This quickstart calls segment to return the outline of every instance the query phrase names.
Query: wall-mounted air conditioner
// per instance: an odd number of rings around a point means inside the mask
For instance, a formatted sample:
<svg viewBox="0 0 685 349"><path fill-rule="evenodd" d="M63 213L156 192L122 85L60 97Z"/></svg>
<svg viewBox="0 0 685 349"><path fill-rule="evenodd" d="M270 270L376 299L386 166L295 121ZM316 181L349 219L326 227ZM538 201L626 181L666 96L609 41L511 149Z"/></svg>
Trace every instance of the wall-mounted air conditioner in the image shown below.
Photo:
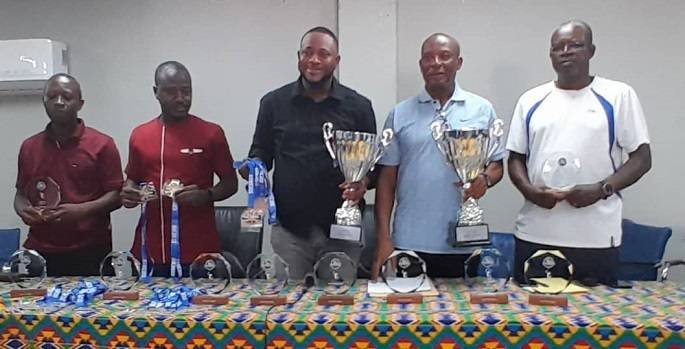
<svg viewBox="0 0 685 349"><path fill-rule="evenodd" d="M47 39L24 39L20 40L8 40L0 41L0 95L40 94L48 78L57 73L68 73L67 54L67 49L64 43Z"/></svg>

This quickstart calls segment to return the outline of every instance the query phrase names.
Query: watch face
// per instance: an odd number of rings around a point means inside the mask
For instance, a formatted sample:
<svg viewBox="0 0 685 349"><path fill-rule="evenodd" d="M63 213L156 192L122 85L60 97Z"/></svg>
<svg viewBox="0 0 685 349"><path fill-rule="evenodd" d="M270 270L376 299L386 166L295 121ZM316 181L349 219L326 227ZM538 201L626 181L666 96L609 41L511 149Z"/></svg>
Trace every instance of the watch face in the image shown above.
<svg viewBox="0 0 685 349"><path fill-rule="evenodd" d="M605 195L612 195L614 192L612 185L608 183L604 183L602 186L602 189Z"/></svg>

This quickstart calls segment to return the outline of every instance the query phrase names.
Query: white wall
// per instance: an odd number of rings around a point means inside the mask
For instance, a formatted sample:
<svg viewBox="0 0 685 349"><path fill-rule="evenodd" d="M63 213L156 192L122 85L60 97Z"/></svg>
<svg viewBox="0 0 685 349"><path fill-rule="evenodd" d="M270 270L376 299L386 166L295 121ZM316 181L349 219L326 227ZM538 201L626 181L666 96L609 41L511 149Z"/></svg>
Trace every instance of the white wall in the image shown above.
<svg viewBox="0 0 685 349"><path fill-rule="evenodd" d="M82 114L87 123L114 136L125 162L129 132L136 125L153 117L159 110L151 92L154 67L163 60L176 59L188 65L194 80L194 113L221 124L227 132L234 156L239 159L246 154L254 127L259 98L268 91L296 78L296 51L302 32L317 24L339 29L341 48L340 80L372 99L380 128L391 105L418 92L422 85L418 64L420 44L426 36L436 31L451 33L461 41L465 63L458 77L462 86L491 100L499 114L508 122L516 99L524 90L554 77L547 55L551 30L562 21L575 17L587 20L594 28L597 53L591 64L593 73L627 82L635 88L643 103L652 140L653 170L625 194L625 216L650 224L673 226L674 232L666 256L685 258L685 216L679 202L685 191L678 181L685 176L685 167L678 152L679 136L685 125L679 105L685 86L685 48L679 34L685 32L685 2L677 0L647 1L477 0L294 0L143 0L99 1L95 0L25 1L0 0L0 39L47 37L66 42L70 49L71 71L82 82L86 104ZM16 153L22 140L43 128L47 120L38 97L0 98L0 114L5 126L0 131L5 150L0 156L3 171L0 179L0 225L4 227L23 226L11 209L16 169ZM494 230L512 231L515 215L523 200L506 179L481 202ZM129 248L135 221L135 210L121 210L114 213L115 248ZM246 201L243 192L222 204L239 205Z"/></svg>

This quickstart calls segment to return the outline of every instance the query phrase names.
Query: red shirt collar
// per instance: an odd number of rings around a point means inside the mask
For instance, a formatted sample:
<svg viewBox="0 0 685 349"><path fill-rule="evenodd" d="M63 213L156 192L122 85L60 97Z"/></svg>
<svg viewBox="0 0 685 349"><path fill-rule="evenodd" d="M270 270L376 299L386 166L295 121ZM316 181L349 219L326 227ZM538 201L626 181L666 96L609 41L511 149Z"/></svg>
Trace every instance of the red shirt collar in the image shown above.
<svg viewBox="0 0 685 349"><path fill-rule="evenodd" d="M83 120L77 117L77 126L72 134L66 142L77 141L82 137L85 129L85 125ZM45 132L47 138L53 141L57 141L51 126L52 126L52 121L46 125Z"/></svg>

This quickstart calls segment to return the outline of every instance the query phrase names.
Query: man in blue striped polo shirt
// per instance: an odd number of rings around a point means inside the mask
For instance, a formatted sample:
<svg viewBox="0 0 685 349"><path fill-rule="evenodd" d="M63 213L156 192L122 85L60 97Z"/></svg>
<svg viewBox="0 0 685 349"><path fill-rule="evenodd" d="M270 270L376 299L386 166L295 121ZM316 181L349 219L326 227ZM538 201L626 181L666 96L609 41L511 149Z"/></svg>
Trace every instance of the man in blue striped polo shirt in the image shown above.
<svg viewBox="0 0 685 349"><path fill-rule="evenodd" d="M550 56L557 79L529 90L520 97L513 115L507 145L509 152L509 174L512 181L526 199L516 222L516 237L515 278L523 282L523 264L531 254L540 249L561 250L575 266L574 278L591 283L601 282L613 286L618 265L618 247L621 243L622 198L617 193L635 182L651 168L651 155L646 124L641 105L634 90L625 83L589 75L589 62L595 53L590 26L581 21L570 21L558 26L551 38ZM569 154L580 161L580 167L569 185L576 185L568 190L560 191L545 181L542 167L548 159L558 158L555 154Z"/></svg>

